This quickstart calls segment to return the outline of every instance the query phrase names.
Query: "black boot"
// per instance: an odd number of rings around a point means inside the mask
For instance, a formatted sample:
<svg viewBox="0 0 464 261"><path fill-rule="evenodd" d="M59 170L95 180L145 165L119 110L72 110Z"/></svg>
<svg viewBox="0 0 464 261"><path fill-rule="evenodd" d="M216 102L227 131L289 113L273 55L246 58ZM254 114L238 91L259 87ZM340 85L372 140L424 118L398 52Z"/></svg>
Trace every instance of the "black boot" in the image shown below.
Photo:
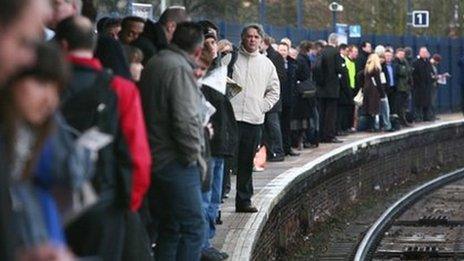
<svg viewBox="0 0 464 261"><path fill-rule="evenodd" d="M223 223L223 221L221 219L221 212L219 209L218 216L216 219L216 224L218 225L222 225Z"/></svg>

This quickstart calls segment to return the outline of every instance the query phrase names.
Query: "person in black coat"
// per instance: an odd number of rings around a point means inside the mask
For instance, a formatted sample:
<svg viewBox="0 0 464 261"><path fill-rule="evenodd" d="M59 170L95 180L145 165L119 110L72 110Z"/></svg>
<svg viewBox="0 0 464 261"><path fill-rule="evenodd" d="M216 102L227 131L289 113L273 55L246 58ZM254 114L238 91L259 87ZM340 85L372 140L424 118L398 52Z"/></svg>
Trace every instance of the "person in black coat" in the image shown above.
<svg viewBox="0 0 464 261"><path fill-rule="evenodd" d="M294 101L295 105L293 112L291 126L294 136L294 143L298 148L305 147L307 148L317 146L319 142L319 124L316 98L304 97L295 90L295 97ZM312 67L309 54L313 45L309 42L303 41L300 45L300 52L297 57L295 65L296 66L295 70L296 84L304 82L313 79L312 71Z"/></svg>
<svg viewBox="0 0 464 261"><path fill-rule="evenodd" d="M432 102L432 98L433 78L432 79L433 69L430 63L429 58L430 55L426 47L421 47L419 53L419 59L414 62L413 65L414 70L413 72L414 94L414 98L415 116L417 121L428 121L432 120L431 109Z"/></svg>
<svg viewBox="0 0 464 261"><path fill-rule="evenodd" d="M211 245L211 241L215 235L215 225L220 222L220 207L225 174L224 167L227 159L232 159L236 153L236 148L238 140L238 128L233 109L228 97L217 89L206 85L202 85L201 89L205 98L216 110L209 121L214 133L211 138L206 137L206 144L209 144L211 158L209 159L208 166L211 177L208 185L210 190L203 193L203 209L207 225L205 228L206 237L203 243L201 260L223 260L227 258L227 254L218 250ZM204 21L202 25L205 38L204 48L201 55L198 70L208 70L205 77L214 77L220 68L222 56L218 53L217 40L217 27L212 23L208 21Z"/></svg>
<svg viewBox="0 0 464 261"><path fill-rule="evenodd" d="M125 78L131 80L132 78L129 67L129 64L123 47L120 42L108 36L104 35L99 35L97 43L97 47L95 51L95 56L101 61L103 66L107 68L111 69L114 74Z"/></svg>
<svg viewBox="0 0 464 261"><path fill-rule="evenodd" d="M282 99L279 100L270 111L266 113L265 118L263 136L263 140L268 150L268 161L272 162L279 161L283 161L285 154L283 149L282 140L283 139L281 129L280 114L282 111ZM272 62L276 68L280 83L282 93L282 85L286 80L287 74L286 76L285 62L283 57L272 47L270 38L266 37L263 42L262 47L263 50L267 56Z"/></svg>
<svg viewBox="0 0 464 261"><path fill-rule="evenodd" d="M360 46L360 49L358 58L356 62L356 64L357 72L362 71L364 71L365 66L369 56L372 52L372 47L371 43L367 42L362 42Z"/></svg>
<svg viewBox="0 0 464 261"><path fill-rule="evenodd" d="M285 62L284 67L286 74L285 81L281 82L281 100L282 104L281 123L281 127L283 139L283 147L285 155L294 156L298 156L299 154L292 150L292 134L291 125L292 115L294 107L294 103L296 99L295 95L296 81L296 62L289 55L289 46L285 43L281 43L278 47L278 51L282 56Z"/></svg>
<svg viewBox="0 0 464 261"><path fill-rule="evenodd" d="M340 91L340 76L342 73L342 68L341 58L336 47L338 43L337 34L331 34L328 40L329 44L322 52L320 59L321 59L320 70L320 76L317 91L317 96L319 100L320 123L321 131L321 141L328 143L338 143L343 142L336 138L336 130L337 108Z"/></svg>
<svg viewBox="0 0 464 261"><path fill-rule="evenodd" d="M158 22L154 22L148 19L145 23L144 30L138 39L130 44L142 50L144 54L144 59L143 64L145 65L148 61L153 56L160 51L167 48L172 39L174 33L178 24L189 20L189 17L184 7L174 6L170 7L163 12Z"/></svg>
<svg viewBox="0 0 464 261"><path fill-rule="evenodd" d="M347 54L344 59L342 68L344 72L340 80L341 84L339 104L339 129L343 132L352 132L354 131L353 127L355 126L355 116L356 110L355 105L353 100L355 96L358 92L360 87L358 83L357 76L358 71L357 67L357 61L359 52L357 47L353 45L347 46Z"/></svg>
<svg viewBox="0 0 464 261"><path fill-rule="evenodd" d="M349 75L347 66L345 62L345 58L347 57L347 51L343 50L341 45L339 49L340 51L340 56L341 60L340 61L342 65L341 68L342 71L340 79L340 91L338 103L337 120L337 133L340 135L345 133L351 128L352 124L352 106L354 106L352 89L350 88ZM346 49L347 49L347 46L342 46Z"/></svg>

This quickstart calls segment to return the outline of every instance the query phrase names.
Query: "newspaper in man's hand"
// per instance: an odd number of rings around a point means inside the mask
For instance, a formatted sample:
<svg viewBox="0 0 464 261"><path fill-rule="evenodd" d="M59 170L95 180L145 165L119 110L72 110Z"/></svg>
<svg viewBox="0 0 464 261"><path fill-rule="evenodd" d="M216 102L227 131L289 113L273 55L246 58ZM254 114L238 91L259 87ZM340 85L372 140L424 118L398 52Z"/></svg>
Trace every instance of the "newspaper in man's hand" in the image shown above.
<svg viewBox="0 0 464 261"><path fill-rule="evenodd" d="M234 97L243 90L243 87L238 84L233 80L231 78L227 77L227 81L226 96L230 99L232 99Z"/></svg>

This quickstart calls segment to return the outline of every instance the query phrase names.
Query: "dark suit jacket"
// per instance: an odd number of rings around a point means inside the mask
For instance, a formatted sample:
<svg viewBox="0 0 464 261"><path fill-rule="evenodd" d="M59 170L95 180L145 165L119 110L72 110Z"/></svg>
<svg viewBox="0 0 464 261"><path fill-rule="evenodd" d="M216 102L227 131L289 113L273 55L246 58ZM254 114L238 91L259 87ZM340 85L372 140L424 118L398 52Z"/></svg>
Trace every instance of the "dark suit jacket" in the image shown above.
<svg viewBox="0 0 464 261"><path fill-rule="evenodd" d="M433 84L433 80L432 76L433 70L429 60L427 59L417 59L413 64L414 69L413 74L413 78L415 98L415 105L421 107L426 107L431 106L432 99L431 95Z"/></svg>
<svg viewBox="0 0 464 261"><path fill-rule="evenodd" d="M317 93L318 98L333 98L338 99L340 90L340 77L342 73L342 59L339 52L336 48L331 46L327 46L322 52L321 56L322 62L322 72L324 79L324 83L322 86L318 86Z"/></svg>
<svg viewBox="0 0 464 261"><path fill-rule="evenodd" d="M291 59L293 58L288 57L287 67L286 72L286 81L282 83L281 84L282 92L281 90L281 95L282 105L285 106L289 107L293 107L296 97L298 94L296 88L296 66L297 68L296 60Z"/></svg>
<svg viewBox="0 0 464 261"><path fill-rule="evenodd" d="M398 68L396 63L392 62L391 67L392 65L393 70L394 84L393 88L394 87L397 85L397 80ZM390 85L390 76L388 72L387 66L388 65L384 64L382 65L382 69L385 74L387 83L386 84L387 87L393 87L391 86Z"/></svg>

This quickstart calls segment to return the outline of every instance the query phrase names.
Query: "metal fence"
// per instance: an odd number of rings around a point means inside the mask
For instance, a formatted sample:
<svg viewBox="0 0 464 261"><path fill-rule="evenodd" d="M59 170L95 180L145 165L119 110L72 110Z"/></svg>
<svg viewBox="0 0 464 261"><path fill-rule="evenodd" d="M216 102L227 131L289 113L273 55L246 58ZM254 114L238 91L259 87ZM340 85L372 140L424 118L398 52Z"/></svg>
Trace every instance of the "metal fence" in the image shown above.
<svg viewBox="0 0 464 261"><path fill-rule="evenodd" d="M458 62L464 53L464 38L453 39L445 37L409 36L377 35L364 35L360 38L348 38L348 43L353 44L359 44L363 41L370 41L374 46L378 44L387 45L391 45L394 47L403 47L410 46L416 55L420 47L425 46L428 48L431 54L437 53L442 56L442 60L439 66L439 73L449 72L452 76L446 85L442 85L438 91L437 106L439 111L446 112L458 111L461 107L461 87L460 83L461 79L460 70ZM288 37L296 44L303 40L313 40L326 39L331 31L325 30L300 29L292 27L283 27L266 25L265 30L268 34L276 39ZM243 25L239 24L224 22L217 22L220 25L221 37L228 39L237 45L240 41L240 36Z"/></svg>

